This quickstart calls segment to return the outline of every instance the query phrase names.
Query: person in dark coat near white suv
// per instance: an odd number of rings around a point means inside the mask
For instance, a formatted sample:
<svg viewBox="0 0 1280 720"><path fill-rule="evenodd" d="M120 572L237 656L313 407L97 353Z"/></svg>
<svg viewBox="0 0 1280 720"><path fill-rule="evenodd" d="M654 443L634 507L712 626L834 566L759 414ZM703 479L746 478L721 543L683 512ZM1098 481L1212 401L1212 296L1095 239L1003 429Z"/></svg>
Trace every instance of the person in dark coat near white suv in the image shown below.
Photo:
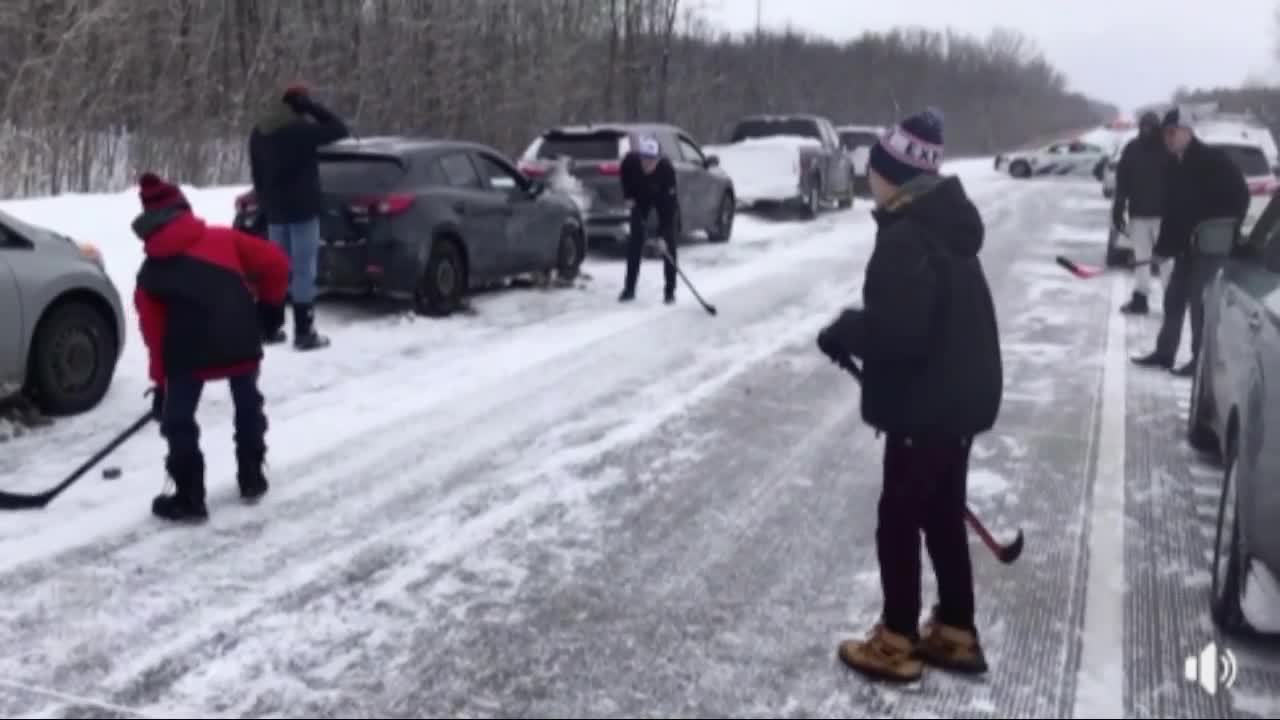
<svg viewBox="0 0 1280 720"><path fill-rule="evenodd" d="M1112 211L1113 227L1130 238L1136 263L1132 297L1120 310L1127 314L1143 315L1149 312L1148 298L1155 264L1154 249L1159 235L1163 207L1165 179L1172 167L1174 158L1166 146L1161 133L1160 117L1148 110L1141 117L1139 122L1140 134L1125 145L1116 169L1116 185Z"/></svg>

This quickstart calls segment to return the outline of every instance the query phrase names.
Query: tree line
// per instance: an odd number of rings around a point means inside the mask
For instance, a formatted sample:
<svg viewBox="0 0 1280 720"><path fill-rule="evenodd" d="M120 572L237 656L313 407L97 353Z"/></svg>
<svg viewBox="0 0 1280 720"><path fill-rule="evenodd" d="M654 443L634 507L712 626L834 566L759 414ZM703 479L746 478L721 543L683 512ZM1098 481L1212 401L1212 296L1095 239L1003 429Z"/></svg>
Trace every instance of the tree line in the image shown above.
<svg viewBox="0 0 1280 720"><path fill-rule="evenodd" d="M474 139L517 155L537 133L556 123L632 119L667 120L681 125L705 143L720 141L736 117L754 112L817 112L837 122L886 123L930 104L944 111L949 155L996 152L1033 138L1090 126L1115 109L1068 90L1066 79L1022 36L1003 29L981 39L944 31L905 29L839 42L787 31L731 35L715 27L694 0L11 0L0 4L0 157L8 171L0 176L0 193L6 196L123 189L143 167L195 185L245 182L247 133L258 116L292 81L304 81L360 135L415 133Z"/></svg>

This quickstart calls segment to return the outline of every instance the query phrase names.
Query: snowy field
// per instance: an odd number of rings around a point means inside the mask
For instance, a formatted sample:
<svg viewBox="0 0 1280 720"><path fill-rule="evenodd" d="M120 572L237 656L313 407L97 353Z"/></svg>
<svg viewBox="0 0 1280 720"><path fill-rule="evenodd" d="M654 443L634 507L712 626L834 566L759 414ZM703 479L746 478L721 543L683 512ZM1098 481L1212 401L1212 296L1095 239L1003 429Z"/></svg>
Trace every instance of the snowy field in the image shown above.
<svg viewBox="0 0 1280 720"><path fill-rule="evenodd" d="M856 302L874 231L866 201L806 224L740 216L731 243L682 247L682 267L720 314L707 317L682 286L674 309L661 305L661 262L645 262L637 303L620 307L621 261L591 259L575 289L511 289L476 297L475 313L442 320L416 319L393 308L334 301L322 305L320 325L335 343L323 353L268 348L262 386L268 399L271 495L255 508L236 499L229 396L214 384L201 407L212 518L203 528L166 527L149 517L150 498L163 487L163 443L153 430L132 439L110 460L124 475L110 482L93 473L43 511L0 518L0 620L10 632L0 649L0 716L49 717L683 716L888 717L1280 717L1280 654L1218 639L1207 617L1206 505L1216 506L1217 469L1203 466L1180 444L1188 381L1125 367L1153 342L1159 316L1127 320L1113 311L1130 289L1124 274L1081 282L1052 264L1057 253L1100 262L1107 208L1092 180L1010 181L983 159L954 163L988 224L983 259L997 297L1004 341L1007 393L1000 423L974 450L970 505L1001 538L1022 527L1028 546L1016 565L1002 566L974 539L979 621L992 673L976 683L933 673L907 690L872 686L838 665L836 642L874 622L880 597L873 543L881 445L858 417L858 388L818 353L812 339L842 306ZM49 487L147 408L144 351L134 329L110 394L98 410L0 443L0 486L18 491ZM129 193L4 203L13 214L98 244L123 295L130 297L142 247L129 230L138 199ZM1215 638L1234 649L1241 666L1236 686L1213 697L1182 679L1184 658ZM186 190L198 213L228 223L238 189Z"/></svg>

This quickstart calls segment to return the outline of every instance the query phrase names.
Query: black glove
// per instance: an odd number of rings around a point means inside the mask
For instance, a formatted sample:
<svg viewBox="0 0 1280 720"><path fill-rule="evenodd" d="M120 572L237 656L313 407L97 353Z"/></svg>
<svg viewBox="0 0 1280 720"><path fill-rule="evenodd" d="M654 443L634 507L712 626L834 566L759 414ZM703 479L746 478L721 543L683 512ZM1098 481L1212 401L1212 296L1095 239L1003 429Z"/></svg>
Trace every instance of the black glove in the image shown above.
<svg viewBox="0 0 1280 720"><path fill-rule="evenodd" d="M1113 204L1112 213L1112 220L1113 226L1118 232L1125 233L1127 224L1124 209L1118 204Z"/></svg>
<svg viewBox="0 0 1280 720"><path fill-rule="evenodd" d="M285 320L285 309L283 304L274 305L260 302L257 306L257 312L260 329L264 338L274 337L283 327Z"/></svg>
<svg viewBox="0 0 1280 720"><path fill-rule="evenodd" d="M154 386L150 392L152 396L152 412L153 418L157 421L163 420L163 412L165 397L163 386Z"/></svg>
<svg viewBox="0 0 1280 720"><path fill-rule="evenodd" d="M297 88L290 88L283 94L282 101L297 114L304 114L308 113L313 104L313 102L305 89Z"/></svg>
<svg viewBox="0 0 1280 720"><path fill-rule="evenodd" d="M831 325L821 330L817 337L817 344L819 349L829 358L834 362L838 363L840 358L848 355L841 348L835 337Z"/></svg>

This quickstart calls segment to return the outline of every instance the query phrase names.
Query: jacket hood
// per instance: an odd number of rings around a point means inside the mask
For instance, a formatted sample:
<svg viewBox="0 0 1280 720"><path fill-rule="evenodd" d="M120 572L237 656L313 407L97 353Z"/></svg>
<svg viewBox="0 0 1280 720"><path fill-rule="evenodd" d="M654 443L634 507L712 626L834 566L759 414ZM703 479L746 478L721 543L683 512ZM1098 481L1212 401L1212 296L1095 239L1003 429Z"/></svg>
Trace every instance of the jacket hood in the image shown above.
<svg viewBox="0 0 1280 720"><path fill-rule="evenodd" d="M984 244L985 228L979 211L969 198L960 180L954 176L921 175L904 185L884 209L878 209L873 213L880 224L908 218L935 231L953 255L960 257L976 257Z"/></svg>
<svg viewBox="0 0 1280 720"><path fill-rule="evenodd" d="M144 212L133 223L135 232L143 238L145 256L153 258L163 258L176 256L186 252L202 239L206 229L206 223L194 215L189 209L175 207Z"/></svg>

